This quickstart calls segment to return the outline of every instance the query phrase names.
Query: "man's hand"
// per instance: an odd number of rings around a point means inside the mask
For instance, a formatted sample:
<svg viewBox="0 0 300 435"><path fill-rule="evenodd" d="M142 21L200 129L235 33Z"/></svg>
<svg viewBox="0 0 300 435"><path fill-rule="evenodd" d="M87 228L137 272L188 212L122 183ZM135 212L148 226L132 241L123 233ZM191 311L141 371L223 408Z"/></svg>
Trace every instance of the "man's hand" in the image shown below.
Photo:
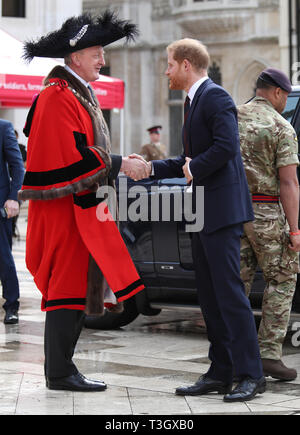
<svg viewBox="0 0 300 435"><path fill-rule="evenodd" d="M287 220L292 233L297 233L298 231L299 200L299 186L297 174L297 165L293 164L295 165L290 165L279 168L280 190L280 200ZM300 235L290 235L290 242L289 247L292 251L296 252L300 252Z"/></svg>
<svg viewBox="0 0 300 435"><path fill-rule="evenodd" d="M300 252L300 235L290 235L290 242L289 247L292 251L296 252Z"/></svg>
<svg viewBox="0 0 300 435"><path fill-rule="evenodd" d="M4 205L4 207L6 210L8 219L17 216L19 213L19 205L18 201L12 200L7 200Z"/></svg>
<svg viewBox="0 0 300 435"><path fill-rule="evenodd" d="M188 157L185 158L186 162L184 166L183 165L183 170L185 177L187 180L187 184L191 184L190 183L193 179L193 178L190 173L188 167L189 163L192 159Z"/></svg>
<svg viewBox="0 0 300 435"><path fill-rule="evenodd" d="M151 172L151 163L150 165L140 156L136 154L133 154L127 157L123 157L122 162L121 168L120 170L125 173L125 174L136 181L144 178L148 178L150 176Z"/></svg>

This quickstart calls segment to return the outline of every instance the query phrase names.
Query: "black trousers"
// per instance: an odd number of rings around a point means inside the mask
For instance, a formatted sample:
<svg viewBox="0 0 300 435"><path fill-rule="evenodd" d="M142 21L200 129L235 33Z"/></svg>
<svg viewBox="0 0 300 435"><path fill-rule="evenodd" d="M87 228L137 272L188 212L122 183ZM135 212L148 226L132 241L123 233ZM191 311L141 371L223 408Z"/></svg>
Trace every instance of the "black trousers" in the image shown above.
<svg viewBox="0 0 300 435"><path fill-rule="evenodd" d="M211 360L211 365L207 374L211 378L228 382L232 382L233 374L242 377L260 378L263 374L254 317L248 299L245 294L244 286L240 276L240 239L243 229L242 223L225 228L210 234L201 233L194 233L192 242L199 303L205 320L210 347L209 356Z"/></svg>
<svg viewBox="0 0 300 435"><path fill-rule="evenodd" d="M45 376L49 378L55 378L66 377L78 373L78 370L72 360L74 353L76 344L79 338L83 326L84 316L84 312L80 310L60 309L46 312L44 345L45 359Z"/></svg>
<svg viewBox="0 0 300 435"><path fill-rule="evenodd" d="M12 219L7 219L0 216L0 279L2 284L3 296L5 302L3 306L4 310L12 309L17 311L19 307L19 285L14 259L12 253Z"/></svg>

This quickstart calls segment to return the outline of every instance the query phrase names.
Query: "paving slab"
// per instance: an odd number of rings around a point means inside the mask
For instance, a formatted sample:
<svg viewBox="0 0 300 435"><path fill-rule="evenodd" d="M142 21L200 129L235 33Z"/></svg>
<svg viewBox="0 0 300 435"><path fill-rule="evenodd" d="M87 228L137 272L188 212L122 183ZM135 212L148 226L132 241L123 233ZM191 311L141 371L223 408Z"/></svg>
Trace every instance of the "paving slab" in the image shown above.
<svg viewBox="0 0 300 435"><path fill-rule="evenodd" d="M200 311L184 312L163 311L159 316L148 317L140 316L131 324L118 330L104 331L83 329L74 356L74 361L82 373L93 379L104 380L108 385L106 392L86 393L47 390L45 383L43 347L45 314L40 311L41 297L26 267L25 255L26 206L22 211L18 224L21 236L19 241L14 241L13 250L20 283L21 293L20 320L18 325L3 325L4 310L0 309L0 415L93 415L106 416L109 425L115 425L123 418L149 418L153 416L180 416L180 418L193 418L204 415L296 415L300 413L300 377L289 383L278 382L268 378L266 393L258 396L250 402L229 404L223 402L223 395L211 394L199 397L184 397L175 395L176 387L193 383L199 376L207 371L209 363L207 356L209 345ZM292 334L285 341L283 360L290 366L295 367L300 374L300 347L292 346Z"/></svg>

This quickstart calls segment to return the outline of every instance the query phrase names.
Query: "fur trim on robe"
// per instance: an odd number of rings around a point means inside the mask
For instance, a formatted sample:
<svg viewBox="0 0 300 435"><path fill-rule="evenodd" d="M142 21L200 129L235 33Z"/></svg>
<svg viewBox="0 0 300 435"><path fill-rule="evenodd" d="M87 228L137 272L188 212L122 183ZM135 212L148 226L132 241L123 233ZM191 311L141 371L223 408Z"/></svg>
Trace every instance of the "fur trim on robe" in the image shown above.
<svg viewBox="0 0 300 435"><path fill-rule="evenodd" d="M58 79L62 82L55 86L68 87L64 92L72 92L73 94L88 113L92 122L94 138L94 146L88 148L101 157L104 167L92 175L82 178L78 181L71 182L64 186L47 189L40 188L34 189L25 186L19 193L19 200L25 200L29 199L36 200L49 200L83 192L87 190L96 192L100 184L103 185L111 184L108 174L111 167L110 150L110 141L108 129L98 102L96 97L93 99L88 89L63 67L57 66L51 72L45 80L45 87L54 85L55 80ZM104 283L105 279L97 264L90 254L86 300L86 313L90 315L102 315L104 311L104 293L105 287ZM123 312L123 302L120 302L109 310L115 312ZM31 117L33 120L34 114Z"/></svg>

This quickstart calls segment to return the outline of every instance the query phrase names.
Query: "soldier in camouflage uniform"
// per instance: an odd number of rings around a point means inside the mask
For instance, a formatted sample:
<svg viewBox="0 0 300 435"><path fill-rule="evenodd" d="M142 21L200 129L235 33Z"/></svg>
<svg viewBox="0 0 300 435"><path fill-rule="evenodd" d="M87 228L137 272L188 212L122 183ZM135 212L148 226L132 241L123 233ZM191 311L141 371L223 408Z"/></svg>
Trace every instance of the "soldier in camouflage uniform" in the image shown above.
<svg viewBox="0 0 300 435"><path fill-rule="evenodd" d="M249 187L252 197L255 220L245 224L241 245L241 276L244 282L246 291L249 296L257 265L261 268L266 284L262 306L262 317L258 334L262 362L265 376L287 381L295 379L297 375L296 370L286 367L282 361L282 345L286 334L299 266L300 234L298 229L299 187L296 172L298 161L298 143L294 128L280 115L285 107L288 94L291 90L290 80L280 71L269 67L258 77L256 96L250 103L240 106L238 112L241 151Z"/></svg>
<svg viewBox="0 0 300 435"><path fill-rule="evenodd" d="M153 126L146 130L149 132L150 138L150 143L148 144L143 145L140 151L140 155L148 162L154 160L159 160L164 159L167 157L166 152L166 147L160 141L160 131L162 128L162 126Z"/></svg>

